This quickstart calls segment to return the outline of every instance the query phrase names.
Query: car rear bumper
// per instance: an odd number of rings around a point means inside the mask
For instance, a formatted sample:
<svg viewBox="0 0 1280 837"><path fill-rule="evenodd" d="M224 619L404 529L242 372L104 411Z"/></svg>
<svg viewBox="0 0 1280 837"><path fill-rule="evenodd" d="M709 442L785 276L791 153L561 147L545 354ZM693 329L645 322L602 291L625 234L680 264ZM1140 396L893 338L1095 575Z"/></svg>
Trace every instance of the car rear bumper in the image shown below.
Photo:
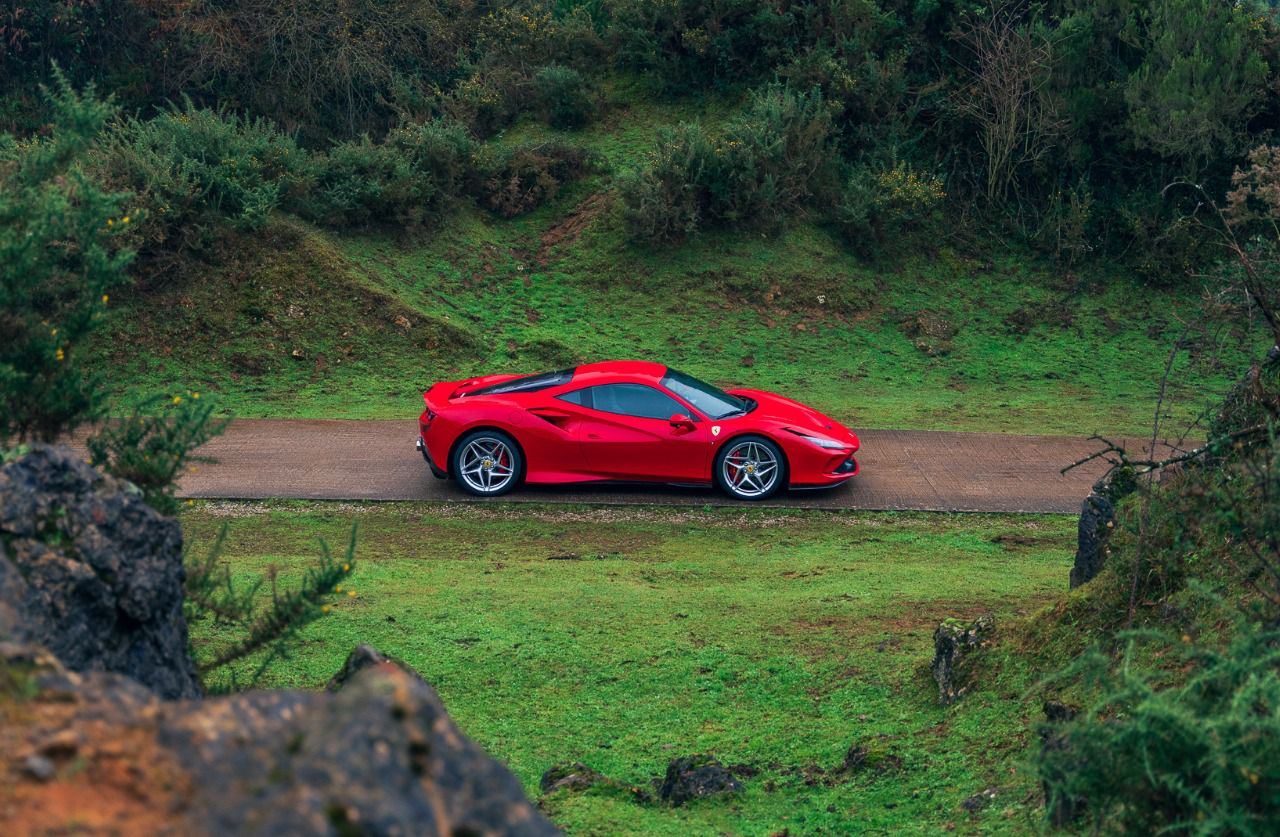
<svg viewBox="0 0 1280 837"><path fill-rule="evenodd" d="M439 467L433 462L421 436L418 436L416 443L416 447L428 465L432 473L436 478L443 479L447 478L447 472Z"/></svg>

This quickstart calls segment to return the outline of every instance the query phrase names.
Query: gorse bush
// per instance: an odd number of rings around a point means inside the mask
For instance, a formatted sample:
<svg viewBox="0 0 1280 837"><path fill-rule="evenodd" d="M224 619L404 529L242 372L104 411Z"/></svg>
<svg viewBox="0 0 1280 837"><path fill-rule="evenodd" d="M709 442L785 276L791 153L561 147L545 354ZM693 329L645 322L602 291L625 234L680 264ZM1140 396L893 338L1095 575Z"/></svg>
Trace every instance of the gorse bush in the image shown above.
<svg viewBox="0 0 1280 837"><path fill-rule="evenodd" d="M822 205L821 190L836 179L833 112L819 91L798 92L777 83L752 92L744 109L730 121L716 150L725 160L718 168L722 178L709 183L712 215L730 225L771 225L779 218L808 209L817 197Z"/></svg>
<svg viewBox="0 0 1280 837"><path fill-rule="evenodd" d="M178 480L192 462L211 461L194 453L200 446L223 432L229 421L215 417L215 408L207 398L202 400L199 392L189 391L175 396L157 396L142 404L127 417L108 423L86 441L92 463L111 475L128 481L141 490L144 500L163 515L175 515L179 508L175 493Z"/></svg>
<svg viewBox="0 0 1280 837"><path fill-rule="evenodd" d="M711 225L741 228L774 226L788 216L825 206L832 198L822 193L835 177L832 113L819 92L800 93L774 83L753 93L744 108L729 122L723 134L712 136L699 126L687 125L658 132L656 148L641 169L624 175L620 187L628 229L636 239L674 240Z"/></svg>
<svg viewBox="0 0 1280 837"><path fill-rule="evenodd" d="M846 182L835 211L835 217L853 246L869 253L892 248L895 242L905 236L925 231L937 220L938 208L945 196L942 180L935 176L920 173L907 163L899 162L890 167L862 166L855 168Z"/></svg>
<svg viewBox="0 0 1280 837"><path fill-rule="evenodd" d="M591 122L595 115L596 105L592 88L583 74L572 68L559 65L551 65L541 69L534 77L535 88L548 125L563 129L578 129Z"/></svg>
<svg viewBox="0 0 1280 837"><path fill-rule="evenodd" d="M172 107L149 119L130 118L117 123L108 134L95 165L100 178L114 186L132 191L145 211L145 223L137 228L137 244L144 252L161 250L171 253L207 245L217 225L227 223L241 230L260 228L270 213L295 189L306 159L293 140L265 119L241 117L224 109L199 108L186 99L181 107Z"/></svg>
<svg viewBox="0 0 1280 837"><path fill-rule="evenodd" d="M302 216L332 226L383 226L415 227L433 224L463 192L474 144L463 127L455 123L436 120L419 125L402 126L391 132L380 144L367 138L338 144L325 153L315 155L307 165L308 192L294 204Z"/></svg>
<svg viewBox="0 0 1280 837"><path fill-rule="evenodd" d="M124 209L126 196L101 189L81 168L116 109L94 95L92 88L78 95L59 71L54 71L54 87L46 93L54 118L50 136L21 142L0 134L0 441L12 438L50 441L101 414L103 407L102 380L81 366L78 349L98 325L111 291L125 282L130 254L109 241L116 231L127 228L133 219Z"/></svg>
<svg viewBox="0 0 1280 837"><path fill-rule="evenodd" d="M208 619L220 625L219 640L192 648L197 671L207 692L221 693L253 688L276 661L287 658L303 627L329 613L332 600L356 596L349 580L355 568L356 529L354 525L344 556L336 559L323 539L320 543L321 556L306 568L301 579L291 587L281 586L275 566L266 567L265 576L250 584L236 583L227 564L219 561L227 533L225 525L208 553L204 557L185 556L184 616L190 625ZM242 678L238 670L248 663L248 675ZM269 590L263 595L264 581Z"/></svg>
<svg viewBox="0 0 1280 837"><path fill-rule="evenodd" d="M707 169L718 165L712 142L700 125L684 124L676 127L663 127L658 130L654 148L646 158L643 168L623 173L619 182L623 217L629 233L636 239L652 241L676 241L696 232L702 223L704 210L709 201L705 184L716 176Z"/></svg>
<svg viewBox="0 0 1280 837"><path fill-rule="evenodd" d="M1038 769L1047 789L1048 811L1088 816L1097 830L1110 833L1147 833L1269 835L1280 820L1280 633L1238 616L1226 648L1156 632L1131 632L1121 635L1128 647L1117 665L1107 653L1086 654L1067 674L1083 677L1100 695L1088 711L1076 719L1050 729L1052 745L1043 748ZM1161 683L1169 676L1136 663L1139 648L1160 659L1169 670L1184 669L1176 684Z"/></svg>

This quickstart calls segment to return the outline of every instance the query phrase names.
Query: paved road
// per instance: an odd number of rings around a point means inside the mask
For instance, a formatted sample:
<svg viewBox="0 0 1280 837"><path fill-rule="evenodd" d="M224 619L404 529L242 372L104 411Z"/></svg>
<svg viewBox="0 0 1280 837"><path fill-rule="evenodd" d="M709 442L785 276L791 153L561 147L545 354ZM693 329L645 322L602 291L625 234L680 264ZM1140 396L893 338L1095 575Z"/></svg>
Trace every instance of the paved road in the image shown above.
<svg viewBox="0 0 1280 837"><path fill-rule="evenodd" d="M1075 513L1103 467L1096 463L1061 476L1059 469L1094 450L1096 445L1084 438L889 430L860 430L862 473L844 486L829 491L791 492L764 505L852 509L1046 513ZM470 500L453 482L434 479L414 447L416 424L412 421L260 420L241 419L200 452L220 460L185 476L180 485L184 496L206 498L256 498L419 500ZM734 502L712 490L599 485L572 487L521 487L504 499L515 501L689 505L730 505Z"/></svg>

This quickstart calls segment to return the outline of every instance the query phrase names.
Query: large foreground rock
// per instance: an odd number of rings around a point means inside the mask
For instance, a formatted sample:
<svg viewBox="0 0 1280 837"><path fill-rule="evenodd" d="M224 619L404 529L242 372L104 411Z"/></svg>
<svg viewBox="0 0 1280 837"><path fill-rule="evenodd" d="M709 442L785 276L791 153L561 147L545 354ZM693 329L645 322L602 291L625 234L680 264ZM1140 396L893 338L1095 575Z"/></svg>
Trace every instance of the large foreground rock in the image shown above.
<svg viewBox="0 0 1280 837"><path fill-rule="evenodd" d="M124 674L164 698L190 698L201 694L196 673L188 652L188 635L182 609L184 578L181 531L176 521L161 516L145 504L134 487L98 473L68 448L39 445L26 455L0 469L0 639L43 646L72 671L103 671Z"/></svg>
<svg viewBox="0 0 1280 837"><path fill-rule="evenodd" d="M10 776L9 793L0 796L0 819L21 832L43 832L76 821L84 830L219 834L515 835L537 837L559 833L525 798L519 780L458 730L433 689L412 672L388 661L354 667L346 683L336 692L272 691L198 701L165 702L117 674L67 672L48 652L29 646L0 645L0 700L16 711L0 713L0 768Z"/></svg>

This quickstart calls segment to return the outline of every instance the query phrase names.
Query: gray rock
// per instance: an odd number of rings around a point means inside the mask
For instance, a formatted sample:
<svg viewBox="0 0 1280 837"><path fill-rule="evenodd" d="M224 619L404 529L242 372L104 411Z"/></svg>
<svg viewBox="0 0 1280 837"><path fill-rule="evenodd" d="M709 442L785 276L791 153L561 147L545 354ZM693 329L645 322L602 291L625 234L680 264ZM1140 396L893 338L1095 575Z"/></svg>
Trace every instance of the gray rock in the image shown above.
<svg viewBox="0 0 1280 837"><path fill-rule="evenodd" d="M1115 506L1108 486L1100 484L1095 486L1082 504L1078 525L1077 550L1069 578L1070 589L1074 589L1096 577L1104 565L1106 556L1106 544L1113 529L1115 517Z"/></svg>
<svg viewBox="0 0 1280 837"><path fill-rule="evenodd" d="M962 660L973 651L991 639L995 632L994 615L985 614L968 625L949 619L939 625L934 634L935 655L931 665L931 670L939 687L941 700L944 705L954 702L968 689L967 684L963 684L960 668Z"/></svg>
<svg viewBox="0 0 1280 837"><path fill-rule="evenodd" d="M28 454L0 469L0 639L43 645L72 671L104 671L124 674L166 698L188 698L200 695L198 677L188 653L187 628L182 610L184 578L181 531L176 521L162 516L145 504L133 486L99 474L68 448L37 444Z"/></svg>
<svg viewBox="0 0 1280 837"><path fill-rule="evenodd" d="M660 799L674 806L680 806L691 800L738 793L743 790L743 786L728 769L721 765L715 757L707 754L696 755L674 759L669 764L658 794Z"/></svg>
<svg viewBox="0 0 1280 837"><path fill-rule="evenodd" d="M47 782L56 775L56 767L50 759L40 754L30 754L22 763L22 772L40 782Z"/></svg>

